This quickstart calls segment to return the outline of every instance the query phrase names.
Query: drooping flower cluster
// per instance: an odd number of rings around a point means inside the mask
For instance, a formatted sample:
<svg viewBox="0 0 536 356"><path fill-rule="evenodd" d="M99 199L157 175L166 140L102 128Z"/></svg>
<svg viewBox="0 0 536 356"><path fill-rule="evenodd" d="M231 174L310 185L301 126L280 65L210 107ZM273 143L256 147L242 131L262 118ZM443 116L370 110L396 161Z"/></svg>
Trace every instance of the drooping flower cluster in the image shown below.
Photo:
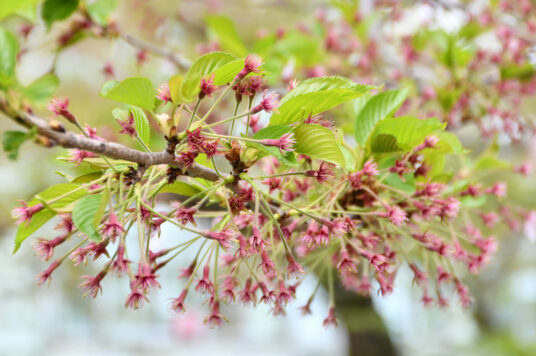
<svg viewBox="0 0 536 356"><path fill-rule="evenodd" d="M438 162L445 154L464 154L458 141L443 130L442 125L424 135L417 132L408 141L383 144L380 140L357 147L349 147L333 123L303 103L281 123L262 127L258 113L279 115L279 94L267 91L261 74L262 59L255 54L244 58L244 66L234 72L231 81L221 88L221 97L207 104L215 92L215 71L199 79L194 102L174 103L168 84L161 85L157 94L163 113L162 135L167 142L166 150L157 154L166 157L165 164L115 165L103 158L98 174L74 189L42 203L33 201L14 211L14 217L22 224L28 224L42 211L57 213L54 206L77 192L77 199L61 204L63 234L51 240L40 239L35 248L38 255L48 261L55 257L60 246L69 246L65 254L54 259L49 268L39 275L39 284L48 281L59 266L69 260L76 266L98 260L101 270L94 276L85 275L80 286L85 296L96 297L102 292L101 281L115 273L127 277L130 289L124 306L134 309L149 301L151 293L160 286L159 271L177 257L185 267L178 277L185 283L170 304L173 311L182 312L188 306L187 298L195 291L204 297L210 309L205 323L216 327L225 321L221 308L224 303L268 304L274 315L283 315L306 273L314 273L320 280L327 276L330 294L337 279L346 289L365 295L376 292L385 295L392 293L397 272L404 263L413 270L415 284L422 289L424 305L447 306L454 292L463 306L470 305L471 298L458 269L460 265L472 273L478 273L496 252L497 243L490 230L507 217L492 211L474 211L469 207L482 197L501 203L507 187L499 181L489 185L467 179L466 172L437 173ZM179 240L176 245L155 250L163 223L194 234L192 238ZM338 41L341 34L351 36L351 32L330 28L325 47L335 53L348 53L355 50L355 41ZM71 214L81 214L87 199L100 202L89 224L74 223ZM325 88L313 81L293 82L289 96ZM182 198L165 209L156 206L162 190L177 193ZM139 140L135 119L130 115L120 123L122 133ZM76 149L69 160L79 165L100 153ZM50 107L55 114L68 118L66 101L54 100ZM332 295L324 325L337 325ZM87 127L83 135L106 144L94 129ZM226 111L226 99L235 103L233 116L221 118ZM197 230L200 219L211 219L212 229ZM419 55L408 50L406 60L414 63ZM359 68L372 71L370 62L359 60ZM235 124L246 118L245 126L236 134ZM372 42L366 52L373 58L377 53ZM314 292L302 310L309 314ZM512 221L523 217L525 211L508 217ZM304 130L319 135L310 141ZM183 258L187 250L193 252L194 258ZM134 234L137 244L125 243ZM174 120L182 115L189 116L189 120ZM126 256L139 256L137 262ZM233 90L234 98L226 97ZM413 124L422 124L416 117ZM431 125L436 121L421 121ZM133 228L138 233L128 235Z"/></svg>

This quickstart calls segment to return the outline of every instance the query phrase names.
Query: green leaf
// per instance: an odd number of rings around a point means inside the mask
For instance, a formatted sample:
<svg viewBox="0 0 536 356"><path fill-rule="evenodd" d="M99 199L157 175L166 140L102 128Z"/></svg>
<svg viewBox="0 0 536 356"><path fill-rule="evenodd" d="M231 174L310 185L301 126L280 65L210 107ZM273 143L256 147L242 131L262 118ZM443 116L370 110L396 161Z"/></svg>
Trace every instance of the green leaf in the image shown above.
<svg viewBox="0 0 536 356"><path fill-rule="evenodd" d="M311 78L303 81L295 88L282 98L277 112L273 114L270 121L270 125L287 125L304 119L308 116L318 114L333 108L343 103L355 99L374 88L370 86L356 83L348 79L341 77L327 77Z"/></svg>
<svg viewBox="0 0 536 356"><path fill-rule="evenodd" d="M199 187L180 181L176 181L172 184L170 184L163 187L159 192L160 193L172 193L184 196L193 196L201 192L202 191Z"/></svg>
<svg viewBox="0 0 536 356"><path fill-rule="evenodd" d="M343 167L349 171L353 171L356 169L357 161L356 157L352 151L351 150L351 149L342 144L338 144L338 146L342 153L345 161L345 166Z"/></svg>
<svg viewBox="0 0 536 356"><path fill-rule="evenodd" d="M75 206L72 213L72 219L75 226L90 239L96 242L100 242L100 235L93 223L95 216L99 209L103 195L101 194L94 195L89 195L80 200Z"/></svg>
<svg viewBox="0 0 536 356"><path fill-rule="evenodd" d="M152 111L154 107L155 95L155 91L151 82L149 79L140 77L131 77L133 78L128 78L120 82L116 81L109 81L104 84L101 90L101 96L109 99L140 107L145 110Z"/></svg>
<svg viewBox="0 0 536 356"><path fill-rule="evenodd" d="M79 0L45 0L42 7L42 16L48 28L56 21L65 19L69 17L78 7Z"/></svg>
<svg viewBox="0 0 536 356"><path fill-rule="evenodd" d="M393 90L380 93L370 99L364 106L356 117L355 126L355 134L356 140L361 146L365 145L375 125L381 120L393 114L396 110L404 101L408 93L408 89L401 90Z"/></svg>
<svg viewBox="0 0 536 356"><path fill-rule="evenodd" d="M306 124L293 129L296 141L295 147L296 152L304 154L308 156L337 164L343 167L346 165L346 161L339 147L334 133L327 128L316 124Z"/></svg>
<svg viewBox="0 0 536 356"><path fill-rule="evenodd" d="M176 104L181 103L186 101L182 96L181 92L181 88L182 84L184 81L184 77L181 75L176 75L172 77L171 77L168 83L168 85L170 89L170 94L172 101Z"/></svg>
<svg viewBox="0 0 536 356"><path fill-rule="evenodd" d="M77 183L82 184L89 183L101 177L103 172L97 171L94 172L92 172L81 175L77 177L72 180L72 183Z"/></svg>
<svg viewBox="0 0 536 356"><path fill-rule="evenodd" d="M222 52L211 52L200 57L194 62L185 75L184 80L180 83L180 78L176 77L173 79L173 83L170 87L171 95L179 102L189 102L194 100L200 91L200 83L202 78L209 77L213 72L215 76L214 81L216 85L220 85L232 80L243 67L243 60L238 59L236 56ZM232 63L232 67L225 67L225 66ZM176 91L180 88L179 92Z"/></svg>
<svg viewBox="0 0 536 356"><path fill-rule="evenodd" d="M385 184L405 192L411 195L416 191L414 174L410 173L404 175L404 181L397 173L391 173L387 175L384 181Z"/></svg>
<svg viewBox="0 0 536 356"><path fill-rule="evenodd" d="M53 218L56 214L50 210L42 210L34 215L29 223L30 224L23 223L19 225L15 238L15 244L14 248L13 253L17 252L23 242L43 225L48 221Z"/></svg>
<svg viewBox="0 0 536 356"><path fill-rule="evenodd" d="M21 93L30 101L35 104L40 104L47 103L54 94L59 85L59 81L56 75L51 74L47 74L34 81L26 87L22 88Z"/></svg>
<svg viewBox="0 0 536 356"><path fill-rule="evenodd" d="M281 153L278 147L270 146L266 146L259 143L253 142L246 142L247 146L255 148L266 154L272 155L279 159L283 163L290 166L295 166L297 163L294 153L290 152L285 154ZM272 125L259 130L256 134L251 137L254 139L260 140L267 139L277 139L287 133L292 131L290 127L281 125Z"/></svg>
<svg viewBox="0 0 536 356"><path fill-rule="evenodd" d="M64 208L86 195L87 195L87 191L83 189L69 194L68 193L76 189L80 188L80 185L71 183L63 183L54 185L39 193L35 195L35 197L27 204L30 206L36 205L42 201L48 202L61 196L65 195L66 196L48 205L54 209L60 209Z"/></svg>
<svg viewBox="0 0 536 356"><path fill-rule="evenodd" d="M244 67L245 59L236 59L229 62L216 69L214 72L215 77L214 79L214 83L217 87L224 84L230 83L235 77Z"/></svg>
<svg viewBox="0 0 536 356"><path fill-rule="evenodd" d="M96 0L87 6L87 10L90 16L94 21L103 26L108 24L109 18L112 12L116 9L117 5L117 0Z"/></svg>
<svg viewBox="0 0 536 356"><path fill-rule="evenodd" d="M11 84L15 81L16 74L15 70L16 66L16 59L18 51L18 45L17 38L10 32L0 27L0 87L7 86Z"/></svg>
<svg viewBox="0 0 536 356"><path fill-rule="evenodd" d="M232 20L226 16L214 15L206 17L206 20L210 35L218 40L220 46L224 49L239 56L244 56L247 54L247 50L240 37Z"/></svg>
<svg viewBox="0 0 536 356"><path fill-rule="evenodd" d="M2 0L0 3L0 20L8 15L25 9L31 7L41 0Z"/></svg>
<svg viewBox="0 0 536 356"><path fill-rule="evenodd" d="M15 244L13 253L16 253L23 241L39 229L39 228L56 215L55 211L48 209L43 209L43 210L35 214L32 218L29 224L23 223L18 228L15 239ZM70 183L64 183L56 185L50 187L35 196L41 198L34 198L28 202L28 206L33 206L41 202L41 200L50 201L66 194L80 187L79 185ZM49 205L52 209L60 209L66 207L87 194L86 190L80 190L64 197Z"/></svg>
<svg viewBox="0 0 536 356"><path fill-rule="evenodd" d="M33 130L28 132L14 131L5 131L3 135L2 142L3 148L7 155L8 159L13 160L17 159L20 146L27 140L32 138L37 130Z"/></svg>
<svg viewBox="0 0 536 356"><path fill-rule="evenodd" d="M502 80L508 79L512 79L527 80L532 78L536 74L536 70L535 65L528 63L521 65L513 65L503 66L500 68L501 78Z"/></svg>
<svg viewBox="0 0 536 356"><path fill-rule="evenodd" d="M145 112L141 109L132 105L129 109L129 111L133 116L135 124L135 127L140 138L146 145L149 145L150 137L150 126L147 118Z"/></svg>
<svg viewBox="0 0 536 356"><path fill-rule="evenodd" d="M370 151L374 153L382 153L399 151L401 150L408 151L423 142L425 138L438 130L442 129L446 126L436 118L424 119L420 119L412 117L394 117L381 120L376 125L369 139Z"/></svg>

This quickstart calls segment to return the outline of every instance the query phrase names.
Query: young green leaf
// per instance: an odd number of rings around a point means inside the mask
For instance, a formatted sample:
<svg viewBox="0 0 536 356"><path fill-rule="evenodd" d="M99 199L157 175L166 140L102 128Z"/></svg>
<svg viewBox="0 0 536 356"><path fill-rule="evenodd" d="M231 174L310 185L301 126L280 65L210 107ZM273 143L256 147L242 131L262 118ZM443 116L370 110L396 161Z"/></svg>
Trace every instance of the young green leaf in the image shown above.
<svg viewBox="0 0 536 356"><path fill-rule="evenodd" d="M100 242L100 235L94 225L94 219L95 215L99 209L103 195L101 194L97 194L95 195L89 195L78 201L73 210L72 215L72 219L75 226L90 239L96 242Z"/></svg>
<svg viewBox="0 0 536 356"><path fill-rule="evenodd" d="M211 52L200 57L194 62L187 72L182 83L177 76L170 85L170 91L174 102L190 102L194 100L200 91L200 83L202 78L209 77L213 72L215 77L214 80L216 85L220 85L232 80L243 67L243 61L233 55L222 52ZM230 67L225 67L230 64L234 64ZM225 71L221 71L225 68Z"/></svg>
<svg viewBox="0 0 536 356"><path fill-rule="evenodd" d="M21 89L21 93L31 102L35 104L40 104L47 103L51 98L54 94L59 85L59 81L56 75L51 74L47 74L32 82L31 84Z"/></svg>
<svg viewBox="0 0 536 356"><path fill-rule="evenodd" d="M78 8L79 0L45 0L42 7L42 16L49 29L53 22L65 19L67 18Z"/></svg>
<svg viewBox="0 0 536 356"><path fill-rule="evenodd" d="M270 121L270 125L286 125L303 120L309 116L318 114L333 108L343 103L355 99L374 88L367 85L359 84L345 78L335 76L327 77L311 78L303 81L294 89L284 96L276 113L273 114Z"/></svg>
<svg viewBox="0 0 536 356"><path fill-rule="evenodd" d="M420 119L412 117L394 117L382 120L377 123L370 137L367 145L371 152L376 153L382 153L398 151L400 150L407 151L422 143L426 137L438 130L444 129L445 125L435 118L425 119Z"/></svg>
<svg viewBox="0 0 536 356"><path fill-rule="evenodd" d="M29 207L39 203L42 201L49 202L54 199L61 198L54 202L49 204L50 207L54 209L61 209L66 207L81 198L87 195L87 191L83 189L70 193L76 189L80 188L80 185L71 183L62 183L60 184L54 185L39 193L35 195L35 197L28 203Z"/></svg>
<svg viewBox="0 0 536 356"><path fill-rule="evenodd" d="M346 161L339 147L334 133L327 128L316 124L309 124L305 125L301 125L293 130L296 141L295 147L296 152L304 154L308 156L337 164L342 167L346 167Z"/></svg>
<svg viewBox="0 0 536 356"><path fill-rule="evenodd" d="M43 210L33 215L31 220L28 224L24 223L20 224L17 230L15 238L15 244L14 248L13 253L17 252L23 242L43 225L48 221L53 218L56 214L50 210Z"/></svg>
<svg viewBox="0 0 536 356"><path fill-rule="evenodd" d="M0 3L0 20L7 16L11 14L25 9L31 7L41 0L2 0Z"/></svg>
<svg viewBox="0 0 536 356"><path fill-rule="evenodd" d="M18 43L16 37L10 32L0 27L0 87L8 86L14 82L16 77L15 75L16 59L18 51Z"/></svg>
<svg viewBox="0 0 536 356"><path fill-rule="evenodd" d="M150 137L150 126L146 115L144 111L138 107L134 106L129 107L129 111L133 116L136 130L141 140L147 145L149 145Z"/></svg>
<svg viewBox="0 0 536 356"><path fill-rule="evenodd" d="M3 148L9 160L15 160L17 159L20 146L25 142L27 138L25 132L17 131L5 131L2 140Z"/></svg>
<svg viewBox="0 0 536 356"><path fill-rule="evenodd" d="M206 17L206 20L210 36L218 40L218 42L223 49L239 56L244 56L247 54L247 50L244 44L240 38L237 30L232 20L226 16L214 15Z"/></svg>
<svg viewBox="0 0 536 356"><path fill-rule="evenodd" d="M110 16L117 6L117 0L98 0L93 2L87 6L87 11L91 18L91 19L101 25L107 25Z"/></svg>
<svg viewBox="0 0 536 356"><path fill-rule="evenodd" d="M163 187L159 192L160 193L172 193L184 196L192 196L197 194L201 192L201 189L198 187L188 183L180 181L176 181L172 184L169 184Z"/></svg>
<svg viewBox="0 0 536 356"><path fill-rule="evenodd" d="M131 77L133 78L128 78L120 82L116 81L108 81L102 87L100 95L103 97L120 102L137 106L148 111L152 111L154 107L155 95L155 91L151 82L149 79L140 77Z"/></svg>
<svg viewBox="0 0 536 356"><path fill-rule="evenodd" d="M365 145L376 124L381 120L393 114L396 110L404 101L408 93L407 88L402 90L396 90L388 91L378 94L370 99L364 106L358 114L355 123L355 131L354 131L357 143L363 146Z"/></svg>

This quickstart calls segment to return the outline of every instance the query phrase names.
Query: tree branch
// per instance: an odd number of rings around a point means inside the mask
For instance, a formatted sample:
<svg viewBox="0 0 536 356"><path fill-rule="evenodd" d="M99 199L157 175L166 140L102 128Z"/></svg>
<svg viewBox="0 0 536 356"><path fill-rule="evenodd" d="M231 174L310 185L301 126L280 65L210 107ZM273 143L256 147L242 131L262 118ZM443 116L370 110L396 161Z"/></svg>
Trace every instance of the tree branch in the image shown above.
<svg viewBox="0 0 536 356"><path fill-rule="evenodd" d="M30 113L17 113L10 108L2 101L0 101L0 111L19 124L27 128L37 127L38 133L52 140L54 144L60 145L65 148L76 148L103 155L110 158L123 160L148 166L163 164L175 166L182 168L181 164L174 159L175 157L165 151L161 152L144 152L113 142L102 140L97 140L78 135L72 132L61 132L53 130L46 120ZM218 175L214 170L198 165L193 165L186 170L185 174L192 177L197 177L212 181L216 181L220 179Z"/></svg>
<svg viewBox="0 0 536 356"><path fill-rule="evenodd" d="M135 47L152 53L156 55L167 59L180 68L187 70L191 64L190 60L187 59L172 52L167 51L159 47L143 41L123 32L120 36L124 41Z"/></svg>

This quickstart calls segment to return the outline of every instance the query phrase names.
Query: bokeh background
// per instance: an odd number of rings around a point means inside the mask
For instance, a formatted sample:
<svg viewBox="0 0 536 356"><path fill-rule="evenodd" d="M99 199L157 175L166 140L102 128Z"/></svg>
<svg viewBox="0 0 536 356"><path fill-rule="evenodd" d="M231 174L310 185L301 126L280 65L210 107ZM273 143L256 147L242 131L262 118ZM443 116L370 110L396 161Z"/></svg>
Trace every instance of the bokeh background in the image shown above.
<svg viewBox="0 0 536 356"><path fill-rule="evenodd" d="M324 292L315 300L312 316L302 317L297 308L305 303L315 284L314 276L308 277L285 317L272 317L264 305L253 310L230 306L224 311L231 322L220 329L210 330L203 323L205 310L200 300L193 303L185 314L178 316L169 311L169 299L177 294L179 287L176 277L178 265L161 271L162 289L151 296L151 303L136 311L126 311L123 306L128 286L110 278L103 283L104 293L95 300L83 299L78 288L80 274L93 274L96 270L67 267L56 273L50 286L37 287L35 275L47 266L34 256L29 239L15 256L11 254L15 229L8 212L17 205L16 199L27 199L47 186L64 181L55 171L70 172L69 166L55 159L61 149L47 150L26 142L17 161L10 161L2 154L0 160L0 354L4 355L131 355L347 355L352 345L353 354L360 355L352 333L344 325L326 330L322 325L328 302ZM385 338L375 338L377 333L387 334L390 345L386 349L401 355L536 355L536 245L520 234L501 232L499 253L480 276L466 278L476 299L471 310L463 310L455 304L447 309L425 308L419 301L419 292L411 287L411 273L405 269L398 274L394 293L387 297L372 296L372 303L353 315L353 327L372 342L385 343ZM113 16L121 28L138 37L195 59L197 43L208 43L203 21L206 14L215 12L225 14L234 20L240 35L246 41L251 41L259 31L270 31L312 21L319 7L329 8L330 1L251 0L221 1L122 0ZM56 73L61 84L57 94L69 97L72 109L82 121L94 126L107 124L117 130L110 113L114 104L96 95L106 79L102 74L103 63L113 62L118 79L141 74L151 78L155 86L177 73L175 67L167 61L152 57L142 67L136 63L136 50L121 40L87 39L62 52L57 59ZM50 70L54 57L52 41L62 29L60 24L49 32L41 25L35 28L25 45L31 52L22 57L18 74L21 82L28 83ZM534 180L520 178L510 183L520 200L531 202L534 198ZM456 12L443 13L441 26L454 27L463 21ZM519 150L506 148L504 158L518 161L523 159ZM461 135L466 145L478 146L479 142L471 131ZM52 221L39 231L38 236L49 238L54 236ZM162 242L180 232L167 227L162 234ZM0 126L2 131L13 127L9 120L1 119ZM415 18L419 18L421 9L416 5ZM416 22L410 19L405 26L413 26Z"/></svg>

